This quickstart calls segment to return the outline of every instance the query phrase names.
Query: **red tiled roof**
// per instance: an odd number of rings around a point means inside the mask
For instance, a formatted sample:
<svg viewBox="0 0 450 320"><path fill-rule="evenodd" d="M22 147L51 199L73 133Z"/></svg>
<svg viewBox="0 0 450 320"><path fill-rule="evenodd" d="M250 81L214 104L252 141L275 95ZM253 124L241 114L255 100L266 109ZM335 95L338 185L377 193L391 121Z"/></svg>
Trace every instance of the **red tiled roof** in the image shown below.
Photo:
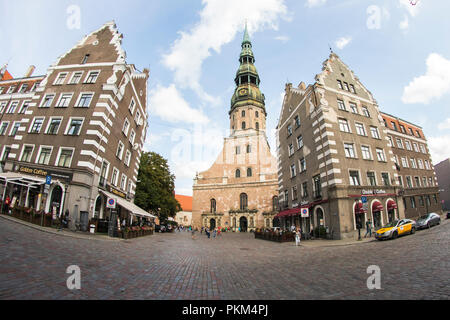
<svg viewBox="0 0 450 320"><path fill-rule="evenodd" d="M183 210L181 211L192 212L192 196L176 195L175 196L176 200L180 203L182 209Z"/></svg>

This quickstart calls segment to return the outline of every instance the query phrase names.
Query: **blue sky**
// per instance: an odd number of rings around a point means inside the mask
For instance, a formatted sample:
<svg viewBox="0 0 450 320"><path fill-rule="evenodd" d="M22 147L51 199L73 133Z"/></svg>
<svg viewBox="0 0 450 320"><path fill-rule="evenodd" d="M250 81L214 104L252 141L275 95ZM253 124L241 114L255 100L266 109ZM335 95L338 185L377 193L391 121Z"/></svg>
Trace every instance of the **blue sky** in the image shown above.
<svg viewBox="0 0 450 320"><path fill-rule="evenodd" d="M220 152L224 136L228 135L229 121L228 116L245 20L248 21L257 67L262 81L261 88L266 97L268 135L273 153L275 148L273 136L281 105L282 94L287 80L297 86L301 81L311 84L315 75L321 71L322 63L329 55L329 45L347 63L378 101L381 110L422 126L427 137L435 164L450 156L450 44L447 36L450 30L450 2L442 0L419 0L416 6L410 5L409 0L210 0L132 1L12 1L0 0L0 40L2 44L0 64L9 63L9 71L16 77L22 77L29 65L34 64L37 68L35 74L45 74L47 67L85 35L95 30L107 21L114 20L124 36L123 46L127 53L127 62L135 64L138 69L149 67L151 71L149 82L149 129L146 149L160 153L167 158L176 177L176 191L181 194L192 195L192 180L196 172L208 169Z"/></svg>

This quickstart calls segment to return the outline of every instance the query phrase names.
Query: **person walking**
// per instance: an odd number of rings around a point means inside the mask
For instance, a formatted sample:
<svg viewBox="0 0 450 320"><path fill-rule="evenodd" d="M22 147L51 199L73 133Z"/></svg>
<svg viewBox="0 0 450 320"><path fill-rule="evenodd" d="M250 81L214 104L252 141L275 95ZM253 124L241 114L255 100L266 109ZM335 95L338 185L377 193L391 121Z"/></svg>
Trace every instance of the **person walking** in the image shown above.
<svg viewBox="0 0 450 320"><path fill-rule="evenodd" d="M371 236L372 238L372 224L371 219L368 219L366 222L366 234L364 236L364 238L366 238L368 234L370 238Z"/></svg>
<svg viewBox="0 0 450 320"><path fill-rule="evenodd" d="M301 231L300 227L297 227L296 231L295 232L295 236L296 246L299 246L301 241Z"/></svg>
<svg viewBox="0 0 450 320"><path fill-rule="evenodd" d="M213 232L213 237L215 240L217 233L217 229L214 229Z"/></svg>
<svg viewBox="0 0 450 320"><path fill-rule="evenodd" d="M193 228L191 232L192 240L195 240L195 234L196 230L194 229Z"/></svg>

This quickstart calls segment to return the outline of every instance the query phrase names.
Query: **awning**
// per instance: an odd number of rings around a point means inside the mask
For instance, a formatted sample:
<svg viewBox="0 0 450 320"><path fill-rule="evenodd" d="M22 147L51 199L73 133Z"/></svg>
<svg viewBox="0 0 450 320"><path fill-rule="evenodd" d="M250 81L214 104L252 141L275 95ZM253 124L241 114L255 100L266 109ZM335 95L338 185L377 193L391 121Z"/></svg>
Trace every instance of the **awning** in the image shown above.
<svg viewBox="0 0 450 320"><path fill-rule="evenodd" d="M28 175L20 173L12 172L7 172L5 173L0 173L0 179L5 181L5 183L11 183L20 185L33 188L42 185L46 183L46 179L35 176Z"/></svg>
<svg viewBox="0 0 450 320"><path fill-rule="evenodd" d="M275 218L279 218L292 216L298 214L300 214L301 210L301 208L293 208L295 209L291 209L280 212Z"/></svg>
<svg viewBox="0 0 450 320"><path fill-rule="evenodd" d="M155 218L157 217L149 213L137 206L133 203L115 195L100 189L101 192L107 196L107 197L116 199L118 205L119 205L131 213L138 216L150 218Z"/></svg>
<svg viewBox="0 0 450 320"><path fill-rule="evenodd" d="M376 201L372 204L372 211L374 212L378 212L384 210L384 208L380 202Z"/></svg>
<svg viewBox="0 0 450 320"><path fill-rule="evenodd" d="M355 207L355 214L364 213L367 211L364 208L364 207L363 203L359 202L358 202Z"/></svg>
<svg viewBox="0 0 450 320"><path fill-rule="evenodd" d="M395 201L391 200L389 200L387 204L387 209L388 211L393 210L398 208L397 203L396 205Z"/></svg>

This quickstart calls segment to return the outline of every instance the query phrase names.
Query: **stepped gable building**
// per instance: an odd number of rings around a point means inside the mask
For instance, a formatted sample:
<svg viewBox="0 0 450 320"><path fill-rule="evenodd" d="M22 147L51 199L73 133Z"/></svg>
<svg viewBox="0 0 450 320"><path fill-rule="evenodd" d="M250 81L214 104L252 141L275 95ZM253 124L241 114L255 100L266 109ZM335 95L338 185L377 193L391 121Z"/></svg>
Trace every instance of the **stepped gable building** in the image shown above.
<svg viewBox="0 0 450 320"><path fill-rule="evenodd" d="M246 26L240 58L240 66L237 72L235 80L236 88L231 101L231 109L229 113L231 134L224 141L223 149L215 162L209 170L199 173L194 180L193 193L193 227L230 227L236 231L248 231L264 227L271 227L277 208L278 183L276 171L276 158L272 156L266 135L266 121L265 98L259 88L260 78L254 64L255 60L252 50L252 45Z"/></svg>
<svg viewBox="0 0 450 320"><path fill-rule="evenodd" d="M106 199L110 197L117 198L118 214L122 218L130 215L151 216L133 203L141 154L147 130L147 82L149 70L138 71L135 66L126 62L126 54L121 45L122 37L113 21L84 37L76 46L57 59L44 76L13 79L0 82L0 147L3 172L0 176L0 183L3 187L3 199L8 196L15 200L15 204L57 214L69 210L71 223L80 222L86 224L89 218L105 219L110 213L106 209Z"/></svg>
<svg viewBox="0 0 450 320"><path fill-rule="evenodd" d="M438 181L434 169L424 133L421 127L386 113L382 113L388 135L389 143L392 147L397 169L397 174L398 184L401 189L399 192L403 198L406 218L416 219L418 217L430 212L440 212L442 209L439 192Z"/></svg>
<svg viewBox="0 0 450 320"><path fill-rule="evenodd" d="M293 224L300 225L304 233L308 233L319 226L325 227L334 239L352 237L357 229L357 217L361 216L361 225L365 226L365 221L370 218L376 228L397 218L404 218L403 201L399 201L397 181L398 176L386 129L377 102L369 91L349 68L335 53L331 53L328 59L324 62L322 72L315 77L316 82L308 86L302 83L297 88L288 83L277 128L277 137L279 188L280 205L282 210L278 216L281 220L282 225L289 226Z"/></svg>

